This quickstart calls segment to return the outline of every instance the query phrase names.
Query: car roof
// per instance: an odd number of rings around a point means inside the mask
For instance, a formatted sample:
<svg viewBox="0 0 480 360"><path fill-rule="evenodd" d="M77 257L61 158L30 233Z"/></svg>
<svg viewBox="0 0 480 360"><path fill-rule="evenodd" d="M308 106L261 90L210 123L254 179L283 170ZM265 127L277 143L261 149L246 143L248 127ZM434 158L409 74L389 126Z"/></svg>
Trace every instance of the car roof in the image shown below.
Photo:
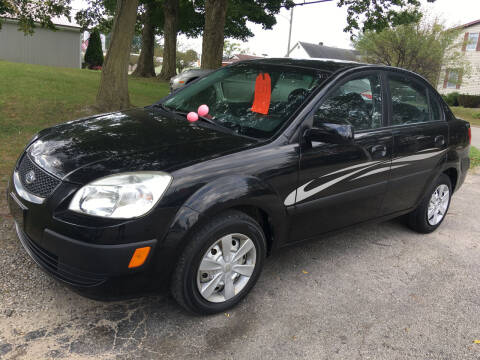
<svg viewBox="0 0 480 360"><path fill-rule="evenodd" d="M287 66L310 69L318 71L327 72L331 74L341 71L355 68L384 70L387 71L400 73L411 76L416 79L420 79L427 83L430 87L434 88L424 77L412 71L397 67L380 64L370 64L343 60L321 59L304 59L282 58L263 58L252 60L240 61L231 65L246 63L255 63L269 65L274 65Z"/></svg>
<svg viewBox="0 0 480 360"><path fill-rule="evenodd" d="M267 65L273 65L288 66L311 69L319 71L323 71L332 73L340 70L345 69L362 66L368 66L368 64L359 63L357 62L340 60L324 59L304 59L282 58L264 58L260 59L248 60L235 63L235 64L244 63L255 63Z"/></svg>

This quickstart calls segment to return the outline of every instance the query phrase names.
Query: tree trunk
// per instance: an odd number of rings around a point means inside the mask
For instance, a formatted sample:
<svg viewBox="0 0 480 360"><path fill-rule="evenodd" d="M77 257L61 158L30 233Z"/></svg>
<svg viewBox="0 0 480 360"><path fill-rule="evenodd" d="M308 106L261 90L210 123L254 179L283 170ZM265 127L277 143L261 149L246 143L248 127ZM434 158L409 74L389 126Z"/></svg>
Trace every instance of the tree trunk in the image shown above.
<svg viewBox="0 0 480 360"><path fill-rule="evenodd" d="M128 89L128 68L131 45L134 33L137 13L138 0L117 0L116 10L112 30L111 41L102 71L100 85L97 97L97 107L102 111L114 111L129 107L130 103Z"/></svg>
<svg viewBox="0 0 480 360"><path fill-rule="evenodd" d="M178 16L179 0L165 0L164 5L164 43L163 60L162 69L158 77L163 80L167 80L176 75L176 52L177 40Z"/></svg>
<svg viewBox="0 0 480 360"><path fill-rule="evenodd" d="M221 67L222 63L223 48L224 42L224 33L227 5L227 0L205 0L205 24L203 36L202 47L201 65L202 69L215 69Z"/></svg>
<svg viewBox="0 0 480 360"><path fill-rule="evenodd" d="M137 67L132 74L133 76L144 77L155 77L154 55L155 35L155 27L152 21L152 5L148 4L146 6L146 11L144 15L144 27L142 33L142 42L140 55L137 63Z"/></svg>

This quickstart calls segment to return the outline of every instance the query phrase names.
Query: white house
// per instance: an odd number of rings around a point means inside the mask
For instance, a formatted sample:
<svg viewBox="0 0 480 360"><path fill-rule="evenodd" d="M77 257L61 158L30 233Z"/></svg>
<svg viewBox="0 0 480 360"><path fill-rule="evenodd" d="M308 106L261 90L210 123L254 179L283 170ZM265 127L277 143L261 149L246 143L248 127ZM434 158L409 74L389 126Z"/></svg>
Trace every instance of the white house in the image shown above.
<svg viewBox="0 0 480 360"><path fill-rule="evenodd" d="M472 71L470 76L463 77L460 71L452 67L444 67L441 72L437 88L439 92L445 94L453 92L458 92L463 94L480 95L480 19L460 26L462 32L459 40L463 40L462 51L465 52L466 58L471 64Z"/></svg>
<svg viewBox="0 0 480 360"><path fill-rule="evenodd" d="M8 61L52 66L76 68L81 68L81 31L80 27L67 21L66 19L56 19L54 22L58 30L54 31L37 26L33 35L24 35L23 31L18 31L18 24L16 20L12 19L2 19L2 27L0 30L0 59Z"/></svg>
<svg viewBox="0 0 480 360"><path fill-rule="evenodd" d="M358 61L359 59L359 53L354 50L325 46L321 41L319 44L315 44L304 42L298 41L289 52L289 57L293 58L306 59L330 59L335 60Z"/></svg>

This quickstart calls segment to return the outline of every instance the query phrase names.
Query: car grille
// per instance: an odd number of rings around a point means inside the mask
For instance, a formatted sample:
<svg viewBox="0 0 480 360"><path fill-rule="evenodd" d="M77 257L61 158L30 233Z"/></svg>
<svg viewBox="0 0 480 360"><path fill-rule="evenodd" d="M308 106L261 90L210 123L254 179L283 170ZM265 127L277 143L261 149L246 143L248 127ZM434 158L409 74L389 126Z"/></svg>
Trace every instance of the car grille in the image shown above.
<svg viewBox="0 0 480 360"><path fill-rule="evenodd" d="M49 196L60 183L60 180L53 176L49 174L36 165L29 157L27 153L25 153L20 162L18 169L20 180L22 184L28 192L40 197L45 198ZM35 175L35 180L29 184L26 181L26 175L31 171L33 171Z"/></svg>
<svg viewBox="0 0 480 360"><path fill-rule="evenodd" d="M61 263L56 255L48 251L37 244L17 225L16 226L17 234L23 246L27 252L37 264L57 279L74 286L83 287L87 287L99 285L107 280L106 276L99 274L95 274L83 271Z"/></svg>

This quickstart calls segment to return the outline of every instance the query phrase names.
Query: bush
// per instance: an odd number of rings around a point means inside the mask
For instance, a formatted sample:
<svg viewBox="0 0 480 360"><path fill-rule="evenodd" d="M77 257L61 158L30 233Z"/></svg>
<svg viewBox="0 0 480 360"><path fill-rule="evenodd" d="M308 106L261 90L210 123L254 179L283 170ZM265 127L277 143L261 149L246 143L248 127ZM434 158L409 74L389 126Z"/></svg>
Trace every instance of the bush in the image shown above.
<svg viewBox="0 0 480 360"><path fill-rule="evenodd" d="M442 95L442 97L446 103L450 106L459 106L458 98L460 94L457 92L453 92L446 95Z"/></svg>
<svg viewBox="0 0 480 360"><path fill-rule="evenodd" d="M102 49L102 45L99 31L95 28L90 35L88 46L86 51L84 60L88 65L89 68L97 67L101 67L104 61L104 57Z"/></svg>
<svg viewBox="0 0 480 360"><path fill-rule="evenodd" d="M459 95L458 100L459 105L464 107L467 108L475 108L480 107L480 95L467 95L461 94L463 95Z"/></svg>

